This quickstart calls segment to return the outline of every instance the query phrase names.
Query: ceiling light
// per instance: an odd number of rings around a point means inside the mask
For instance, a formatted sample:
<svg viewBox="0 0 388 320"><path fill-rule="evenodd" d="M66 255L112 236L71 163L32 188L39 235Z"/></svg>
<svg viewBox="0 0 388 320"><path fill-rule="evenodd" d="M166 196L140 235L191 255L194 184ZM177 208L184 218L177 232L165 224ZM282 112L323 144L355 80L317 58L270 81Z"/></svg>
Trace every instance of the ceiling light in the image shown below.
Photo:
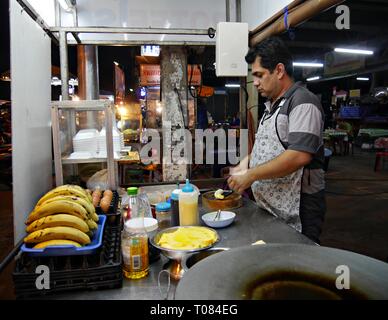
<svg viewBox="0 0 388 320"><path fill-rule="evenodd" d="M305 80L309 81L312 81L320 79L320 76L315 76L313 77L308 78Z"/></svg>
<svg viewBox="0 0 388 320"><path fill-rule="evenodd" d="M357 77L356 79L360 81L369 81L369 78L367 77Z"/></svg>
<svg viewBox="0 0 388 320"><path fill-rule="evenodd" d="M225 84L225 87L232 88L239 88L240 86L240 84Z"/></svg>
<svg viewBox="0 0 388 320"><path fill-rule="evenodd" d="M323 67L323 63L306 62L293 62L293 66L308 67Z"/></svg>
<svg viewBox="0 0 388 320"><path fill-rule="evenodd" d="M346 53L357 54L372 55L373 53L373 51L367 50L356 49L340 48L335 48L334 51L337 52Z"/></svg>
<svg viewBox="0 0 388 320"><path fill-rule="evenodd" d="M112 62L117 66L119 66L119 63L115 61Z"/></svg>

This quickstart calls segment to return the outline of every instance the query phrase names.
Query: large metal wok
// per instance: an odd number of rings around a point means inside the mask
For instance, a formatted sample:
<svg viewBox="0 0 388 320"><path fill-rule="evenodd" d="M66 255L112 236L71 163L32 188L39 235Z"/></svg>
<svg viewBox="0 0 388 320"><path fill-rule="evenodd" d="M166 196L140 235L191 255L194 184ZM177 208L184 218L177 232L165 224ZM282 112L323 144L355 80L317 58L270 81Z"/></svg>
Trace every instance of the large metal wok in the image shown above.
<svg viewBox="0 0 388 320"><path fill-rule="evenodd" d="M348 251L324 247L294 244L270 244L237 248L213 255L197 263L185 273L177 287L175 299L205 300L212 299L228 300L235 299L388 299L388 264L375 259ZM345 288L349 283L349 289Z"/></svg>

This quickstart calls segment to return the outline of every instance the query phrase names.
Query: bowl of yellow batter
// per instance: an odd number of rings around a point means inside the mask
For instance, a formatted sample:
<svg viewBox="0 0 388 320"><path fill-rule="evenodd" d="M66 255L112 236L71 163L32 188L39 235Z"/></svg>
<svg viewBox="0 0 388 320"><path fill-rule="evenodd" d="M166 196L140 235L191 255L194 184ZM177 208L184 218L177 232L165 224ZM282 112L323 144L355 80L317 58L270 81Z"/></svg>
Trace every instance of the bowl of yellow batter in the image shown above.
<svg viewBox="0 0 388 320"><path fill-rule="evenodd" d="M151 240L151 244L162 252L167 257L174 260L180 260L187 254L208 249L214 246L219 240L219 236L215 229L199 226L179 226L165 229L158 232Z"/></svg>

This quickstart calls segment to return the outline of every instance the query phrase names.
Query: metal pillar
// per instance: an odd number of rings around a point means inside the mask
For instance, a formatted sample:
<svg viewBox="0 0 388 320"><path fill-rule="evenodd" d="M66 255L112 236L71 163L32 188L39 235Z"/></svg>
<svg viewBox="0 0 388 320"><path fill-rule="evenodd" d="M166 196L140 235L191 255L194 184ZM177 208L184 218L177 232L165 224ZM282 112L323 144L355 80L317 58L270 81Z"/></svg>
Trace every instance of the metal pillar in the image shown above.
<svg viewBox="0 0 388 320"><path fill-rule="evenodd" d="M81 100L99 100L99 89L98 66L98 47L90 45L77 45L78 77L78 95ZM87 112L86 115L85 127L90 128L98 128L98 115L94 112Z"/></svg>
<svg viewBox="0 0 388 320"><path fill-rule="evenodd" d="M60 48L60 63L61 75L62 87L61 85L62 93L62 100L69 100L69 92L68 83L69 79L68 70L68 57L67 42L67 38L66 40L67 35L65 31L61 31L59 32Z"/></svg>
<svg viewBox="0 0 388 320"><path fill-rule="evenodd" d="M241 22L241 0L236 0L236 22Z"/></svg>
<svg viewBox="0 0 388 320"><path fill-rule="evenodd" d="M240 80L239 99L240 120L240 128L247 128L247 102L246 104L247 99L246 78L241 76ZM241 0L236 0L236 22L241 22Z"/></svg>
<svg viewBox="0 0 388 320"><path fill-rule="evenodd" d="M225 0L226 6L226 22L230 22L230 2L229 0Z"/></svg>
<svg viewBox="0 0 388 320"><path fill-rule="evenodd" d="M78 75L78 95L81 100L99 100L99 89L98 66L98 47L90 45L77 45L77 55L78 67L77 71Z"/></svg>

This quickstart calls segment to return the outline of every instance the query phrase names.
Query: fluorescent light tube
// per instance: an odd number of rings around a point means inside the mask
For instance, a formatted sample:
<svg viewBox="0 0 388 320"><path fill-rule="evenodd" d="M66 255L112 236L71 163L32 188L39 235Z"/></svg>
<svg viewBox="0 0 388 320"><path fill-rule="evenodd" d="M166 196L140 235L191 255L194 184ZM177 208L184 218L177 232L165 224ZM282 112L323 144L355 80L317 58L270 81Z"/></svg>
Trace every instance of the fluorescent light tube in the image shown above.
<svg viewBox="0 0 388 320"><path fill-rule="evenodd" d="M316 77L312 77L305 79L308 81L312 81L320 79L320 76L314 76Z"/></svg>
<svg viewBox="0 0 388 320"><path fill-rule="evenodd" d="M323 67L323 63L304 62L293 62L293 66L308 67Z"/></svg>
<svg viewBox="0 0 388 320"><path fill-rule="evenodd" d="M373 53L373 51L367 50L356 49L340 48L335 48L334 51L337 52L346 53L357 54L372 55Z"/></svg>
<svg viewBox="0 0 388 320"><path fill-rule="evenodd" d="M369 78L367 77L357 77L356 79L360 81L369 81Z"/></svg>
<svg viewBox="0 0 388 320"><path fill-rule="evenodd" d="M240 84L225 84L225 87L234 88L239 88L240 86Z"/></svg>

